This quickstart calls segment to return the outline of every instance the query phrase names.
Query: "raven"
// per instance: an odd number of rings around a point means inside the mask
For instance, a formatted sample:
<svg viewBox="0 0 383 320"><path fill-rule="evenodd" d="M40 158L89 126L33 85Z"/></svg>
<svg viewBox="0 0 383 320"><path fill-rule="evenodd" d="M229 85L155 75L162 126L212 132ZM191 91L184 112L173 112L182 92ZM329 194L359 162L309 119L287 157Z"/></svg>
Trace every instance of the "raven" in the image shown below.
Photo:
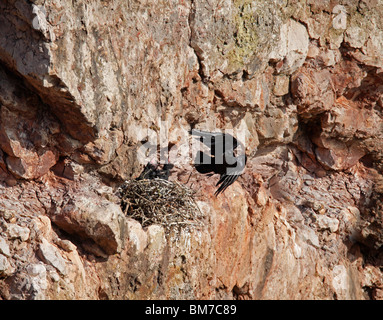
<svg viewBox="0 0 383 320"><path fill-rule="evenodd" d="M170 176L170 171L174 166L175 165L169 163L165 163L162 167L162 169L160 168L158 163L154 160L148 162L144 168L143 172L136 178L136 180L140 180L149 179L149 180L158 178L161 179L168 180L169 174Z"/></svg>
<svg viewBox="0 0 383 320"><path fill-rule="evenodd" d="M247 157L245 153L244 145L234 137L228 133L210 132L202 131L193 129L189 133L198 137L201 142L210 148L210 155L200 151L197 152L194 165L197 171L203 174L220 174L220 178L216 185L219 186L215 193L216 196L225 191L227 187L233 183L243 172L247 161Z"/></svg>

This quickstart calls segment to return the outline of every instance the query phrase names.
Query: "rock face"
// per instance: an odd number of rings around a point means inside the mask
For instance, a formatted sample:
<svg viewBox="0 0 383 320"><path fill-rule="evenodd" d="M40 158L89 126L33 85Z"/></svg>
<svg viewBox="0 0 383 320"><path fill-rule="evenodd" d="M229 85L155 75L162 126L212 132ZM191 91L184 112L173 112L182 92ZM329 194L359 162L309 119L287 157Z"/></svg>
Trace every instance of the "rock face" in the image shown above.
<svg viewBox="0 0 383 320"><path fill-rule="evenodd" d="M383 221L383 150L383 4L379 1L250 1L246 0L126 1L21 1L5 0L0 2L0 299L381 299L383 295L382 271ZM145 227L123 214L116 192L124 180L137 177L146 163L159 153L161 161L170 160L175 166L169 179L196 190L196 201L205 218L202 227L169 228L155 224ZM224 194L214 197L216 176L207 179L192 168L193 147L187 131L194 128L233 133L245 146L249 158L245 172Z"/></svg>

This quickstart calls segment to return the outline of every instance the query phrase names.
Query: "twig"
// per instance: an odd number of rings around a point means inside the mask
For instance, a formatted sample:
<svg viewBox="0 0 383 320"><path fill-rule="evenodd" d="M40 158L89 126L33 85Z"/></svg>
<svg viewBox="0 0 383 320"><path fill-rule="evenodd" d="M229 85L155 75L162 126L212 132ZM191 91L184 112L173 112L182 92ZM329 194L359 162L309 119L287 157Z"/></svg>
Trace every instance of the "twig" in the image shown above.
<svg viewBox="0 0 383 320"><path fill-rule="evenodd" d="M163 225L168 229L175 226L183 227L187 226L202 227L203 214L194 199L195 192L184 185L178 183L160 179L152 180L134 180L126 181L118 190L121 201L121 205L126 215L141 222L144 227L155 223Z"/></svg>

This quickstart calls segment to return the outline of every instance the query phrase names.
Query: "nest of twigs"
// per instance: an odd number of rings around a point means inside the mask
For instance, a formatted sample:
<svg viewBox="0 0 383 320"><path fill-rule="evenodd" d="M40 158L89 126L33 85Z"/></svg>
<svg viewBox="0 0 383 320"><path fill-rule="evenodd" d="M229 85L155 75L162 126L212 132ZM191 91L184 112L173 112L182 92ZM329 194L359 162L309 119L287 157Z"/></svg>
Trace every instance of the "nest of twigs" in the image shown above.
<svg viewBox="0 0 383 320"><path fill-rule="evenodd" d="M201 227L203 215L194 199L195 192L184 185L178 183L160 179L152 179L150 180L131 180L127 181L119 188L118 192L121 199L121 206L123 211L127 216L140 221L143 227L153 224L160 224L167 228L174 226L186 226Z"/></svg>

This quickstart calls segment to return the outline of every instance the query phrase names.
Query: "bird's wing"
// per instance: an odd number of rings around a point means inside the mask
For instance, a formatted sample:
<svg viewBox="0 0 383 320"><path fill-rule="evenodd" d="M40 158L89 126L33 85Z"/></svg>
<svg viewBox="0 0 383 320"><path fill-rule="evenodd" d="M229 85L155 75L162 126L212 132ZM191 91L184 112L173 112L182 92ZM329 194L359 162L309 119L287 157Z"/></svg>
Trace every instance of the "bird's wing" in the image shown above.
<svg viewBox="0 0 383 320"><path fill-rule="evenodd" d="M201 173L208 173L214 171L214 166L215 166L213 158L209 156L205 153L199 150L196 156L194 165L197 171Z"/></svg>
<svg viewBox="0 0 383 320"><path fill-rule="evenodd" d="M221 132L210 132L194 129L193 129L189 131L190 134L207 138L223 136L223 133Z"/></svg>
<svg viewBox="0 0 383 320"><path fill-rule="evenodd" d="M239 156L236 158L237 160L236 166L232 167L227 167L226 169L226 173L222 174L219 181L217 182L216 186L220 185L219 186L215 193L216 197L219 193L226 191L227 187L234 183L243 172L245 168L246 162L246 157L244 154L243 156Z"/></svg>
<svg viewBox="0 0 383 320"><path fill-rule="evenodd" d="M214 194L218 197L219 193L224 192L227 188L229 186L240 176L238 175L229 175L223 174L217 184L217 186L220 185L219 187Z"/></svg>
<svg viewBox="0 0 383 320"><path fill-rule="evenodd" d="M193 135L196 136L203 138L200 140L207 146L210 148L214 145L223 145L223 134L218 132L208 132L194 129L189 132Z"/></svg>
<svg viewBox="0 0 383 320"><path fill-rule="evenodd" d="M195 136L202 137L202 142L211 149L213 146L221 146L222 150L229 150L229 149L233 150L237 147L238 143L237 139L231 135L227 133L215 132L208 132L194 129L190 131L189 132L189 133Z"/></svg>
<svg viewBox="0 0 383 320"><path fill-rule="evenodd" d="M199 150L196 154L194 162L196 164L212 164L214 163L214 159L209 155L204 152L200 151Z"/></svg>

